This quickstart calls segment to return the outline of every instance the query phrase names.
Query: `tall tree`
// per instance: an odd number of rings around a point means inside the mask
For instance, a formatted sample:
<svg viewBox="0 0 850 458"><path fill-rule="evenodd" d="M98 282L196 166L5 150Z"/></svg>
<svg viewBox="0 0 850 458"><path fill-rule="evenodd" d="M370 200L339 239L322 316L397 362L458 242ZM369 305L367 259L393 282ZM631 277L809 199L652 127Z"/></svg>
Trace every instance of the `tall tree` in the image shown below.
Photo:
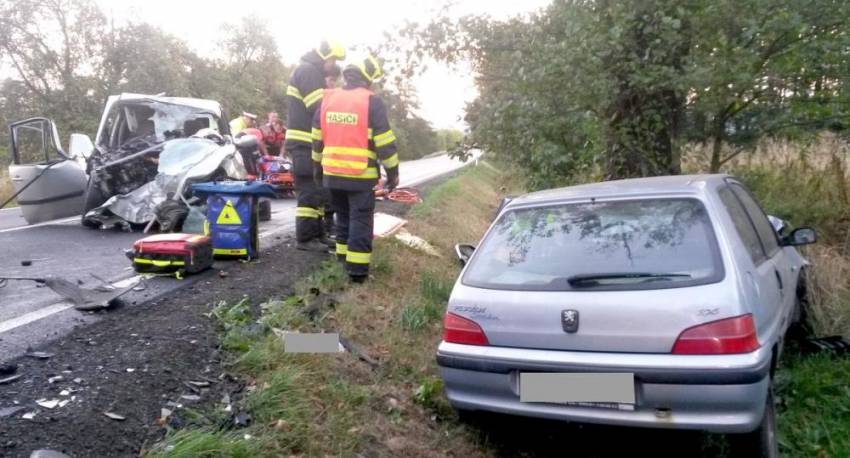
<svg viewBox="0 0 850 458"><path fill-rule="evenodd" d="M92 114L98 111L101 105L90 96L96 85L94 70L98 67L101 49L100 40L105 28L105 17L94 2L89 0L1 0L0 5L0 59L14 70L16 78L24 84L31 95L39 111L53 114L64 127L77 130L91 128Z"/></svg>
<svg viewBox="0 0 850 458"><path fill-rule="evenodd" d="M476 73L480 97L467 108L472 142L518 164L520 170L527 170L534 188L569 183L573 176L590 172L602 179L678 173L678 148L686 139L716 140L715 170L732 155L720 156L720 145L787 132L792 128L841 127L847 118L850 2L835 0L656 0L555 0L548 8L532 14L499 21L483 16L468 16L456 21L445 15L423 24L412 24L399 33L414 44L405 50L400 39L395 41L396 51L405 53L411 73L430 57L449 64L462 60L470 60Z"/></svg>

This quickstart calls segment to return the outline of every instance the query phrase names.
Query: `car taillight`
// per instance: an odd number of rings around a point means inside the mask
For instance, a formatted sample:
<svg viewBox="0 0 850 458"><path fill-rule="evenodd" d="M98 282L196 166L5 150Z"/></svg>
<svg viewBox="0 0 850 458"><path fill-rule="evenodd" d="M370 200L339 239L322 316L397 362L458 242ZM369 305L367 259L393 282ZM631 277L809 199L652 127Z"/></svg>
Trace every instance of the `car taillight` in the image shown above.
<svg viewBox="0 0 850 458"><path fill-rule="evenodd" d="M463 317L447 312L444 318L444 333L443 338L444 342L474 345L489 345L488 339L479 325L473 321Z"/></svg>
<svg viewBox="0 0 850 458"><path fill-rule="evenodd" d="M755 325L751 314L706 323L687 329L680 334L672 350L672 354L700 354L704 355L717 354L731 354L752 352L760 347L757 337Z"/></svg>

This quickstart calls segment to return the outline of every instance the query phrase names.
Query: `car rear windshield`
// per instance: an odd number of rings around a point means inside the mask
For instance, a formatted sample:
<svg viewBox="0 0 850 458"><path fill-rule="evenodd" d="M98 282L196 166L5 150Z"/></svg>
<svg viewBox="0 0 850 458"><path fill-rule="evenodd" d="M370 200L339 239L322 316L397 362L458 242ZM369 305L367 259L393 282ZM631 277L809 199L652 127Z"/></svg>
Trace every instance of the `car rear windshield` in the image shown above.
<svg viewBox="0 0 850 458"><path fill-rule="evenodd" d="M476 251L462 280L465 285L495 289L518 290L594 290L655 289L690 286L715 282L723 279L723 270L715 236L706 209L700 201L692 198L667 198L576 203L512 210L502 215Z"/></svg>

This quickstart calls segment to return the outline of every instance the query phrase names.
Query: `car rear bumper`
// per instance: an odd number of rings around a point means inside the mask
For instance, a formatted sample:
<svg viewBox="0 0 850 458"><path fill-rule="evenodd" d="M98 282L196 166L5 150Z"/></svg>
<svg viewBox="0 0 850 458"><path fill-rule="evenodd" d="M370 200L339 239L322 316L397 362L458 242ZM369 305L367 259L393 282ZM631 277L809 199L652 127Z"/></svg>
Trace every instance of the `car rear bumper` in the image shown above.
<svg viewBox="0 0 850 458"><path fill-rule="evenodd" d="M761 350L746 355L698 356L618 354L517 349L500 347L481 347L442 343L437 356L449 400L457 409L482 410L519 415L581 422L631 426L679 429L696 429L717 432L747 432L756 428L762 417L769 382L770 360L769 351ZM519 380L521 372L634 372L636 403L633 410L541 403L520 402Z"/></svg>

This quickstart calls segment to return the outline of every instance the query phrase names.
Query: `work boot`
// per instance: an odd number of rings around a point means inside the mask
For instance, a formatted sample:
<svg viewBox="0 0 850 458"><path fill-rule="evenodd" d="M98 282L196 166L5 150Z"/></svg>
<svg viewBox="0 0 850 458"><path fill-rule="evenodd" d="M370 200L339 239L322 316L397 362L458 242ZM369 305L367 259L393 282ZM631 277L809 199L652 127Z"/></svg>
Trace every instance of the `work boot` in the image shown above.
<svg viewBox="0 0 850 458"><path fill-rule="evenodd" d="M308 251L328 253L329 249L327 245L318 239L312 239L305 242L296 242L296 249L303 251Z"/></svg>
<svg viewBox="0 0 850 458"><path fill-rule="evenodd" d="M327 245L327 247L335 250L336 246L336 241L330 237L323 235L318 240L322 243L326 245Z"/></svg>
<svg viewBox="0 0 850 458"><path fill-rule="evenodd" d="M349 277L350 281L354 283L360 284L364 283L368 279L368 275L354 275L350 274Z"/></svg>

